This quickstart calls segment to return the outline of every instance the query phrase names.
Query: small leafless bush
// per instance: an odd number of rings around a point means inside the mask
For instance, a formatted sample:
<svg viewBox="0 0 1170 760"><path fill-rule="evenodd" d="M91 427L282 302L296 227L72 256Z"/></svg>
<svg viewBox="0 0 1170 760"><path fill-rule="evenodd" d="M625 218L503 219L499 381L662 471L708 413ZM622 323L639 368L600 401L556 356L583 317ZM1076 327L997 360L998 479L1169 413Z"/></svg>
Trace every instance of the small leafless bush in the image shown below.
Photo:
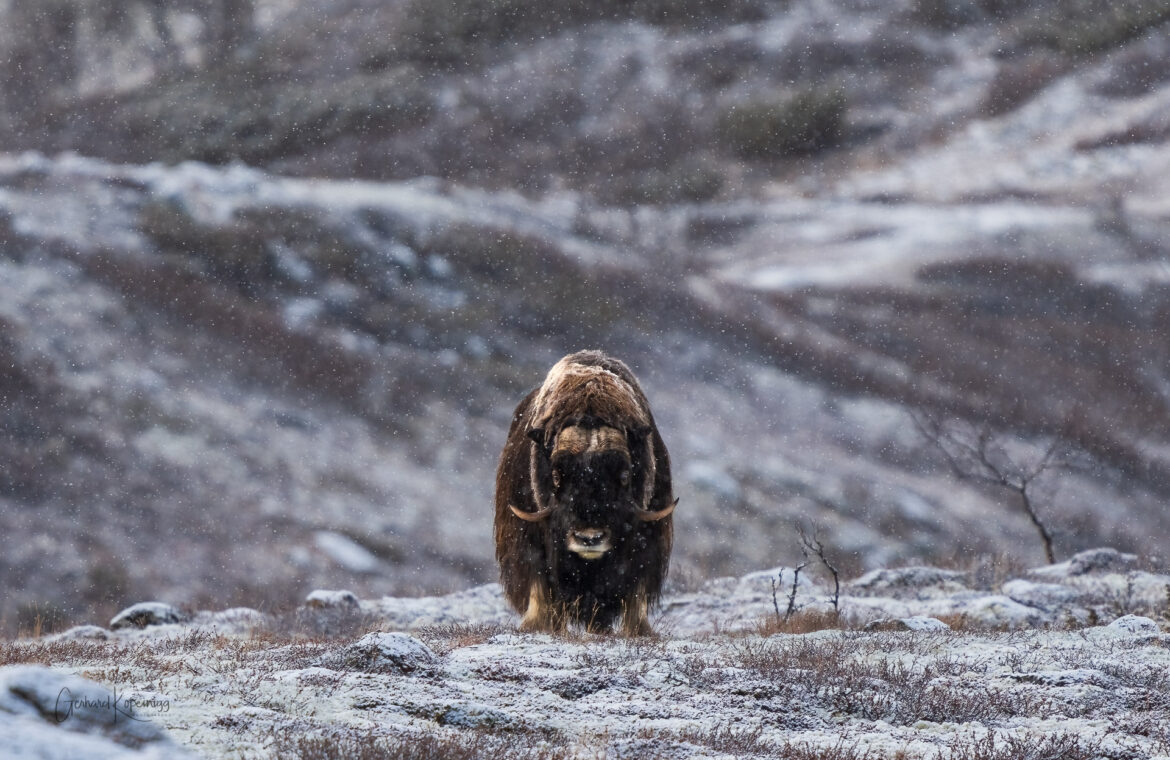
<svg viewBox="0 0 1170 760"><path fill-rule="evenodd" d="M774 617L763 624L759 630L764 636L773 633L801 633L840 627L840 574L836 566L826 557L826 549L815 533L811 535L799 524L796 528L803 560L793 567L793 576L788 591L785 609L781 614L778 595L784 585L784 569L771 583ZM814 556L829 572L835 586L829 601L832 610L813 611L801 609L797 601L800 573L809 563Z"/></svg>
<svg viewBox="0 0 1170 760"><path fill-rule="evenodd" d="M71 640L59 641L49 641L41 640L15 641L0 638L0 666L14 664L39 664L49 666L70 664L78 662L102 662L125 656L127 648L123 646L100 641Z"/></svg>
<svg viewBox="0 0 1170 760"><path fill-rule="evenodd" d="M796 612L787 618L780 616L769 617L758 626L756 631L759 635L766 636L779 633L794 634L800 634L823 630L844 628L841 618L838 613L833 610L820 610L804 609Z"/></svg>
<svg viewBox="0 0 1170 760"><path fill-rule="evenodd" d="M1039 534L1047 562L1055 563L1052 532L1037 510L1036 498L1037 480L1046 474L1072 468L1075 451L1070 442L1062 436L1053 436L1036 452L1013 453L1008 444L987 425L977 427L963 422L953 421L948 424L927 416L917 415L912 418L922 437L942 454L956 477L1005 489L1018 497L1020 505Z"/></svg>
<svg viewBox="0 0 1170 760"><path fill-rule="evenodd" d="M994 732L989 732L982 737L965 739L950 748L946 760L1094 760L1100 756L1100 743L1071 733L1057 733L1040 736L1001 735Z"/></svg>
<svg viewBox="0 0 1170 760"><path fill-rule="evenodd" d="M679 740L711 749L719 753L738 756L749 755L771 755L776 751L773 743L763 740L764 728L759 724L748 727L738 727L724 724L706 728L692 728L681 731L676 735Z"/></svg>

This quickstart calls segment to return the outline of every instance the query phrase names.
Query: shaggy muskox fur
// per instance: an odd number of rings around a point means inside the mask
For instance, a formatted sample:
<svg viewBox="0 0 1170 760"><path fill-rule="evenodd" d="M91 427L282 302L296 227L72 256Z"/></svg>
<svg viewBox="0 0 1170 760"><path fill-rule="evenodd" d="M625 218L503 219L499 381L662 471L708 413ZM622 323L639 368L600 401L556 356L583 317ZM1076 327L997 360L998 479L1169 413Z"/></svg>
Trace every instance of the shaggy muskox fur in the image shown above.
<svg viewBox="0 0 1170 760"><path fill-rule="evenodd" d="M676 501L672 494L669 457L639 383L625 364L596 350L567 355L551 369L543 384L525 397L516 408L497 471L495 502L495 541L502 582L508 601L523 615L522 630L558 631L570 623L582 624L590 631L609 630L620 616L625 635L651 634L647 613L659 597L668 567L672 538L672 514Z"/></svg>

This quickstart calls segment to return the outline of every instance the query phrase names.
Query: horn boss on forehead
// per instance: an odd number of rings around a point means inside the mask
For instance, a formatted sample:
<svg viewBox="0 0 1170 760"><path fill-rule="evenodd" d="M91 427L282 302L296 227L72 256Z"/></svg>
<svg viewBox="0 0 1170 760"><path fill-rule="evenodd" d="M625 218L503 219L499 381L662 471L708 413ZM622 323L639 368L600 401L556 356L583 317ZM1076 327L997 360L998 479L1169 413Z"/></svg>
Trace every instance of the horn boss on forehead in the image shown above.
<svg viewBox="0 0 1170 760"><path fill-rule="evenodd" d="M567 356L552 367L543 383L517 405L497 471L495 523L496 554L507 599L524 616L520 627L527 630L560 630L570 623L581 623L591 630L607 630L620 617L625 634L650 633L647 614L660 595L669 562L675 501L671 488L669 457L639 383L625 364L598 351L585 351Z"/></svg>

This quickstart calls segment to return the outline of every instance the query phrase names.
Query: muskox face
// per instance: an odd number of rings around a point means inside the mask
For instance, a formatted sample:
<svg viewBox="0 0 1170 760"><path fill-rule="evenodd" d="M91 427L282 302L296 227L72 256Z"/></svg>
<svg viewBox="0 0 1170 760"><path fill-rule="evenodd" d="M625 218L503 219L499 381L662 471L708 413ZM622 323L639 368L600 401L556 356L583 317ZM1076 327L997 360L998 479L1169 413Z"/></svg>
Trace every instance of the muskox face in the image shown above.
<svg viewBox="0 0 1170 760"><path fill-rule="evenodd" d="M594 421L581 421L568 425L553 435L539 429L531 431L530 436L536 443L532 455L533 483L546 485L537 496L543 508L536 514L517 513L525 519L539 518L547 521L548 537L556 546L587 560L596 560L625 541L640 521L662 519L674 508L650 513L641 507L644 497L645 473L637 473L631 452L641 446L649 430L626 431Z"/></svg>
<svg viewBox="0 0 1170 760"><path fill-rule="evenodd" d="M601 558L631 531L639 507L633 490L632 465L625 433L609 426L588 427L576 425L565 428L556 438L549 460L551 491L549 495L551 540L563 540L565 549L587 560Z"/></svg>

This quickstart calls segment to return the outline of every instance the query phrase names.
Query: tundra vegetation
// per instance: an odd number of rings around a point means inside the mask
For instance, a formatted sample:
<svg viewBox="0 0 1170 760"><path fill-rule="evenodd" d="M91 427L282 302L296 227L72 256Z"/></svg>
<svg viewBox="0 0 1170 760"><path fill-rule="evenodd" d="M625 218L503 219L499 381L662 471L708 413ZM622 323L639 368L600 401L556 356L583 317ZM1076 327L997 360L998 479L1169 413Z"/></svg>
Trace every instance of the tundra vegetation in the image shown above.
<svg viewBox="0 0 1170 760"><path fill-rule="evenodd" d="M520 633L498 585L450 597L359 600L340 592L316 592L296 613L278 617L240 609L182 615L160 604L137 605L110 625L0 643L0 684L8 704L50 702L62 685L85 695L117 694L134 708L139 733L126 737L92 710L60 724L52 720L52 706L18 716L0 709L0 727L20 728L32 749L86 736L88 751L167 752L179 757L184 745L204 757L307 758L493 758L690 757L978 760L1161 757L1170 752L1165 630L1170 620L1170 577L1138 570L1138 558L1103 549L1076 555L1065 563L1031 569L983 592L974 573L926 567L878 570L840 584L800 582L797 612L778 633L771 616L768 572L710 582L697 591L667 596L655 638L584 632ZM966 613L929 617L947 605ZM810 556L817 556L816 538L808 538Z"/></svg>
<svg viewBox="0 0 1170 760"><path fill-rule="evenodd" d="M0 472L0 626L9 633L108 619L128 603L160 596L195 607L295 608L309 588L352 588L363 598L457 591L492 581L491 477L516 399L565 351L600 344L638 370L677 465L673 476L689 520L671 549L676 592L784 562L776 602L783 619L802 554L790 526L807 518L842 578L919 562L977 569L990 587L1049 555L1058 561L1100 544L1158 557L1170 490L1165 185L1169 45L1163 3L845 2L428 3L384 2L48 2L0 2L0 136L7 151L0 163ZM993 484L960 469L914 428L914 416L986 434ZM1076 464L1031 474L1028 457L1060 438ZM816 628L823 609L796 593L789 624ZM433 48L434 39L458 40L463 55ZM487 34L447 28L473 18ZM812 558L798 580L828 571Z"/></svg>

